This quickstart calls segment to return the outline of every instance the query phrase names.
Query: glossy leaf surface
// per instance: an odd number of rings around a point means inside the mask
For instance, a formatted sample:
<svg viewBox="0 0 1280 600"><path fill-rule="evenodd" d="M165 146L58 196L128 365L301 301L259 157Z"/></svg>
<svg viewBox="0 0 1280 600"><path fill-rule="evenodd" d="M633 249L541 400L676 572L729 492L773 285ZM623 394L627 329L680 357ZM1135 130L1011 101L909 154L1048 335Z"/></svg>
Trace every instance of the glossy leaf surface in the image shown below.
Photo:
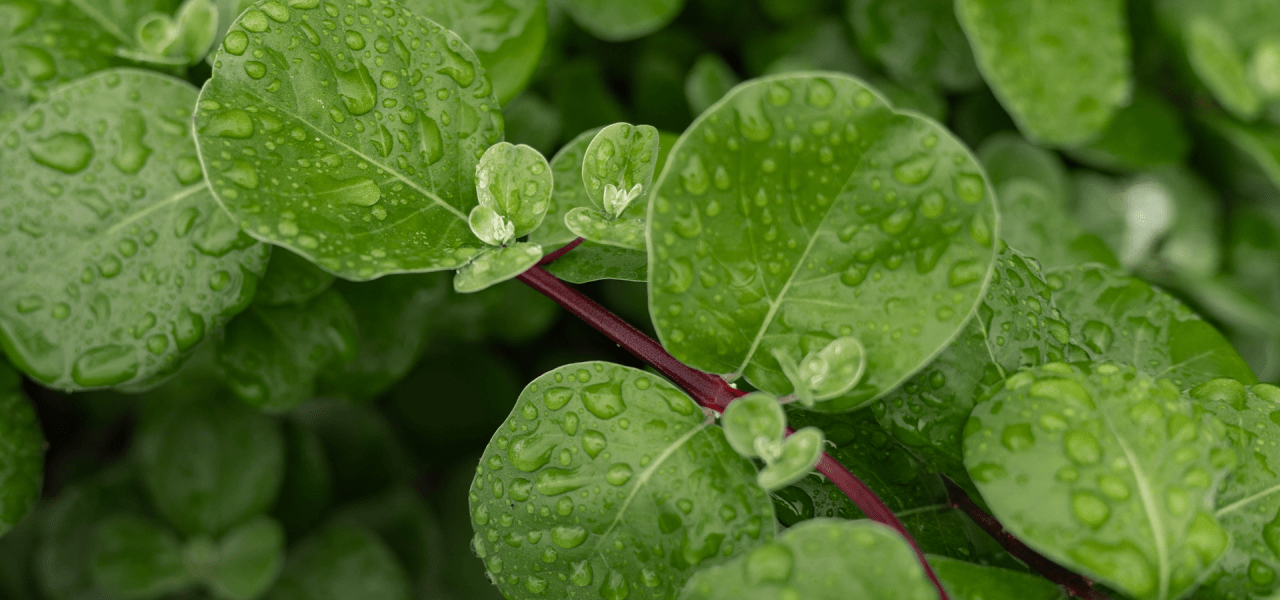
<svg viewBox="0 0 1280 600"><path fill-rule="evenodd" d="M0 321L4 350L16 366L47 385L70 390L116 386L145 387L177 368L192 349L248 304L268 258L269 248L242 234L208 194L187 122L196 97L190 84L158 74L123 69L89 77L59 90L50 100L29 110L0 137L0 180L4 189L0 207L14 226L0 235L0 243L13 249L0 264Z"/></svg>
<svg viewBox="0 0 1280 600"><path fill-rule="evenodd" d="M621 598L631 594L673 595L697 569L721 562L773 537L773 513L767 495L754 484L755 468L731 449L720 429L711 425L690 398L661 378L642 371L600 362L570 364L543 375L526 387L511 414L487 447L471 488L471 520L476 532L474 547L500 589L509 597ZM654 550L645 557L634 554L636 546Z"/></svg>
<svg viewBox="0 0 1280 600"><path fill-rule="evenodd" d="M685 0L642 0L635 2L620 2L613 0L564 0L563 5L577 24L594 36L603 40L617 42L638 38L658 30L674 19L684 6Z"/></svg>
<svg viewBox="0 0 1280 600"><path fill-rule="evenodd" d="M319 268L306 259L286 249L277 247L273 249L266 271L258 285L254 299L254 303L272 306L304 303L323 293L333 284L335 277Z"/></svg>
<svg viewBox="0 0 1280 600"><path fill-rule="evenodd" d="M645 230L645 222L643 218L622 218L611 221L597 211L582 207L571 209L565 217L565 225L577 236L598 244L613 246L637 252L642 252L646 249Z"/></svg>
<svg viewBox="0 0 1280 600"><path fill-rule="evenodd" d="M751 458L759 456L756 445L756 439L762 439L774 443L781 442L784 437L786 428L786 416L781 405L773 397L763 393L753 393L732 401L725 410L721 419L721 423L726 439L734 450L744 457Z"/></svg>
<svg viewBox="0 0 1280 600"><path fill-rule="evenodd" d="M738 87L683 134L656 185L648 216L650 308L659 337L673 356L699 369L719 373L743 373L755 387L781 396L792 390L773 355L776 349L801 357L838 337L856 336L867 351L866 377L852 392L822 405L827 410L849 410L879 397L910 376L951 340L984 290L994 256L995 206L979 165L958 142L934 122L908 113L897 113L857 80L839 75L807 74L760 79Z"/></svg>
<svg viewBox="0 0 1280 600"><path fill-rule="evenodd" d="M538 151L528 146L519 146L502 142L488 148L477 165L476 182L479 205L490 209L510 221L514 227L513 237L523 237L539 227L547 211L553 190L553 178L547 161Z"/></svg>
<svg viewBox="0 0 1280 600"><path fill-rule="evenodd" d="M659 154L659 132L651 126L617 123L601 129L592 139L583 154L582 177L587 196L596 209L613 218L619 217L633 202L649 193Z"/></svg>
<svg viewBox="0 0 1280 600"><path fill-rule="evenodd" d="M934 555L926 557L950 597L956 600L1067 600L1067 596L1056 586L1045 579L1035 575L1012 570L978 565L968 562Z"/></svg>
<svg viewBox="0 0 1280 600"><path fill-rule="evenodd" d="M481 247L467 226L467 216L475 204L474 168L484 149L501 139L501 114L489 83L473 53L454 35L402 8L392 0L381 0L368 6L305 2L289 8L277 1L246 11L225 37L196 114L196 129L202 160L217 199L253 237L289 248L346 279L365 280L392 273L452 269L465 264ZM345 19L360 24L337 28Z"/></svg>
<svg viewBox="0 0 1280 600"><path fill-rule="evenodd" d="M1027 137L1052 145L1071 146L1089 142L1101 135L1118 109L1129 102L1132 91L1129 32L1126 27L1125 4L1118 0L1089 0L1066 2L1051 0L958 0L955 9L985 79Z"/></svg>
<svg viewBox="0 0 1280 600"><path fill-rule="evenodd" d="M852 523L829 520L815 520L791 528L771 542L758 547L726 564L705 569L694 577L679 596L680 600L760 600L789 597L810 600L835 600L849 598L895 598L903 600L930 600L938 595L925 575L911 549L904 539L884 526L869 522Z"/></svg>
<svg viewBox="0 0 1280 600"><path fill-rule="evenodd" d="M647 281L647 258L644 252L585 241L575 249L545 267L550 273L567 282L577 284L606 279L640 282Z"/></svg>
<svg viewBox="0 0 1280 600"><path fill-rule="evenodd" d="M0 360L0 423L4 424L0 432L0 536L5 534L31 512L40 496L44 478L44 456L47 445L33 405L21 388L21 376L9 365Z"/></svg>
<svg viewBox="0 0 1280 600"><path fill-rule="evenodd" d="M1015 374L998 393L976 406L965 429L965 465L994 514L1008 531L1052 560L1140 599L1182 598L1211 569L1228 546L1228 534L1212 512L1215 482L1237 463L1235 454L1225 442L1223 425L1216 417L1185 399L1169 380L1157 380L1109 362L1083 367L1055 363Z"/></svg>
<svg viewBox="0 0 1280 600"><path fill-rule="evenodd" d="M174 528L185 534L204 533L217 536L237 524L265 512L276 498L284 469L284 443L278 425L270 419L244 405L224 397L206 401L193 402L170 410L145 424L138 439L137 456L145 485L156 508ZM186 448L185 452L174 452L173 448Z"/></svg>
<svg viewBox="0 0 1280 600"><path fill-rule="evenodd" d="M93 579L98 587L116 597L139 598L160 598L190 586L193 582L184 565L182 546L176 535L162 524L147 518L128 516L118 516L104 520L97 528L93 550L92 567Z"/></svg>
<svg viewBox="0 0 1280 600"><path fill-rule="evenodd" d="M769 463L758 473L757 484L768 491L773 491L787 486L802 478L810 472L822 457L825 441L821 430L815 427L806 427L789 436L781 445L780 453L767 461Z"/></svg>
<svg viewBox="0 0 1280 600"><path fill-rule="evenodd" d="M470 263L460 269L454 279L454 290L459 293L471 293L483 290L501 282L514 278L536 264L543 256L542 248L536 244L525 242L506 247L492 249L479 255Z"/></svg>
<svg viewBox="0 0 1280 600"><path fill-rule="evenodd" d="M403 569L392 552L371 533L362 528L345 524L329 526L305 539L291 554L277 584L267 596L267 600L345 600L351 598L361 598L369 600L409 600L411 596L409 583Z"/></svg>

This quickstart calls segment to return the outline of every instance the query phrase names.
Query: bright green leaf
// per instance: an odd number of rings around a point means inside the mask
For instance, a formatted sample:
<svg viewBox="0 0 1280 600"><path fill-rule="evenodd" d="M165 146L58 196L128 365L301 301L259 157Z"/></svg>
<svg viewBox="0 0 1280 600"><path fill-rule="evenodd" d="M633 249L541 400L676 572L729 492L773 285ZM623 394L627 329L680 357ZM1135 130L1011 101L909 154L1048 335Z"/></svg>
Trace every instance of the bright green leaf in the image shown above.
<svg viewBox="0 0 1280 600"><path fill-rule="evenodd" d="M1262 109L1262 102L1247 76L1243 53L1238 47L1232 33L1216 20L1201 17L1192 19L1186 26L1183 41L1186 47L1189 62L1194 72L1226 110L1243 120L1252 120L1259 116Z"/></svg>
<svg viewBox="0 0 1280 600"><path fill-rule="evenodd" d="M136 442L135 451L146 487L157 510L173 527L186 534L201 533L219 535L241 522L264 513L276 498L284 470L284 444L278 425L269 418L242 404L223 397L208 401L192 402L176 407L144 424Z"/></svg>
<svg viewBox="0 0 1280 600"><path fill-rule="evenodd" d="M44 456L47 445L32 403L22 391L20 375L7 364L0 360L0 423L4 424L0 431L0 537L5 534L31 512L40 496L44 477Z"/></svg>
<svg viewBox="0 0 1280 600"><path fill-rule="evenodd" d="M219 558L213 566L214 570L205 579L214 595L225 600L251 600L261 597L275 581L284 563L285 543L285 532L279 523L268 517L258 517L232 530L218 542Z"/></svg>
<svg viewBox="0 0 1280 600"><path fill-rule="evenodd" d="M321 269L306 259L286 249L277 247L273 249L266 271L258 285L254 299L255 304L274 306L305 303L326 291L333 284L335 277Z"/></svg>
<svg viewBox="0 0 1280 600"><path fill-rule="evenodd" d="M277 584L267 596L267 600L349 600L355 598L366 600L411 600L410 585L403 568L389 549L371 533L360 527L340 524L328 527L308 537L292 552Z"/></svg>
<svg viewBox="0 0 1280 600"><path fill-rule="evenodd" d="M963 91L981 83L981 78L967 41L957 22L954 4L951 0L847 0L847 13L856 35L856 40L864 52L882 64L889 75L899 82L941 87L948 90Z"/></svg>
<svg viewBox="0 0 1280 600"><path fill-rule="evenodd" d="M539 227L548 209L550 198L553 192L553 177L547 161L539 152L531 147L500 142L486 150L477 167L476 182L479 205L491 209L511 222L514 227L514 237L524 237Z"/></svg>
<svg viewBox="0 0 1280 600"><path fill-rule="evenodd" d="M515 235L515 227L511 221L488 206L480 205L473 208L468 218L468 224L473 234L482 241L491 246L502 247L514 241Z"/></svg>
<svg viewBox="0 0 1280 600"><path fill-rule="evenodd" d="M685 0L643 0L635 2L626 2L615 0L563 0L561 4L578 25L594 36L606 41L617 42L638 38L662 28L675 18L684 6Z"/></svg>
<svg viewBox="0 0 1280 600"><path fill-rule="evenodd" d="M584 242L576 248L545 267L550 273L567 282L578 284L605 279L642 282L647 280L647 258L645 253L615 246Z"/></svg>
<svg viewBox="0 0 1280 600"><path fill-rule="evenodd" d="M1126 26L1125 2L1118 0L956 0L956 14L971 43L979 68L999 99L1028 138L1057 146L1074 146L1092 141L1104 132L1117 110L1129 103L1132 90L1129 35Z"/></svg>
<svg viewBox="0 0 1280 600"><path fill-rule="evenodd" d="M368 7L314 3L315 8L285 7L277 1L246 11L226 35L211 78L203 90L196 115L196 136L215 196L251 236L286 247L346 279L367 280L389 273L457 269L475 256L482 247L467 226L467 215L476 204L474 180L476 162L484 149L501 139L501 116L490 85L473 54L455 35L405 11L394 0L380 0ZM335 35L317 32L330 19L370 22ZM432 72L430 80L410 74Z"/></svg>
<svg viewBox="0 0 1280 600"><path fill-rule="evenodd" d="M471 293L483 290L499 283L516 277L535 265L543 256L542 248L537 244L523 242L506 247L493 249L479 255L470 263L460 269L454 279L454 290L459 293Z"/></svg>
<svg viewBox="0 0 1280 600"><path fill-rule="evenodd" d="M92 576L97 586L115 598L156 599L191 586L193 582L186 570L181 543L173 532L154 520L132 516L117 516L106 519L97 526L93 547L92 564Z"/></svg>
<svg viewBox="0 0 1280 600"><path fill-rule="evenodd" d="M1270 442L1280 436L1280 424L1273 418L1280 400L1280 387L1264 384L1248 388L1232 379L1215 379L1184 392L1184 397L1216 414L1227 426L1227 437L1240 456L1241 466L1228 477L1217 498L1215 515L1231 535L1232 542L1214 574L1196 593L1196 599L1211 600L1248 597L1263 597L1280 587L1275 575L1280 566L1280 490L1273 467L1280 459L1280 449Z"/></svg>
<svg viewBox="0 0 1280 600"><path fill-rule="evenodd" d="M578 207L569 211L565 218L565 225L577 236L601 245L614 246L635 252L642 252L646 249L645 234L645 220L641 218L628 218L610 219L599 212L585 207Z"/></svg>
<svg viewBox="0 0 1280 600"><path fill-rule="evenodd" d="M866 377L852 392L820 406L826 410L849 410L865 404L895 388L950 342L986 289L994 254L995 206L980 166L941 126L913 114L896 113L858 80L835 74L806 74L761 79L739 86L685 132L656 184L648 218L650 305L659 338L675 357L706 372L744 374L753 386L776 395L791 393L792 385L778 367L773 350L801 357L839 337L855 336L866 349Z"/></svg>
<svg viewBox="0 0 1280 600"><path fill-rule="evenodd" d="M1175 384L1108 363L1084 367L1054 363L1011 376L999 392L976 406L965 429L964 463L995 516L1008 531L1053 561L1136 598L1170 600L1187 595L1211 569L1228 546L1228 535L1211 511L1215 482L1235 465L1236 457L1227 445L1221 421L1181 397Z"/></svg>
<svg viewBox="0 0 1280 600"><path fill-rule="evenodd" d="M58 90L48 102L31 108L8 132L0 132L0 179L7 187L0 206L13 226L0 235L0 243L15 250L0 264L0 321L6 353L18 368L48 385L67 390L110 386L145 387L176 370L192 349L249 303L270 252L268 246L252 242L217 206L206 187L189 133L189 118L196 91L186 82L144 71L120 70L95 75Z"/></svg>
<svg viewBox="0 0 1280 600"><path fill-rule="evenodd" d="M704 112L719 100L741 81L739 77L725 61L718 54L708 53L698 57L686 76L685 85L685 92L692 114L698 115Z"/></svg>
<svg viewBox="0 0 1280 600"><path fill-rule="evenodd" d="M937 597L937 593L927 578L910 546L901 536L884 526L876 523L815 520L793 527L772 541L723 565L702 570L693 577L680 595L679 600L761 600L781 598L802 598L806 600L837 600L851 598L892 598L900 600L928 600Z"/></svg>
<svg viewBox="0 0 1280 600"><path fill-rule="evenodd" d="M725 561L773 537L773 513L767 495L754 484L754 466L731 449L720 430L710 424L688 396L660 377L622 366L597 362L566 365L540 377L526 387L506 423L498 430L483 456L471 489L471 519L476 531L474 548L506 597L517 599L540 597L570 598L601 594L608 598L623 598L632 592L672 596L697 569ZM635 545L666 547L665 553L636 556Z"/></svg>
<svg viewBox="0 0 1280 600"><path fill-rule="evenodd" d="M219 10L213 0L186 0L177 13L177 24L182 45L183 55L189 64L200 62L210 51L219 33Z"/></svg>
<svg viewBox="0 0 1280 600"><path fill-rule="evenodd" d="M956 600L1068 600L1066 594L1057 586L1045 578L1035 575L1012 570L978 565L968 562L945 557L931 555L926 557L950 597Z"/></svg>
<svg viewBox="0 0 1280 600"><path fill-rule="evenodd" d="M721 422L725 437L733 449L744 457L751 458L759 456L754 442L761 437L768 442L782 442L786 429L786 416L781 405L776 399L767 394L756 392L735 400L725 409Z"/></svg>
<svg viewBox="0 0 1280 600"><path fill-rule="evenodd" d="M316 378L331 364L353 359L357 351L355 316L341 294L330 290L303 304L276 307L256 305L245 311L228 325L218 349L218 362L224 373L224 381L234 394L250 406L274 412L286 411L313 397Z"/></svg>
<svg viewBox="0 0 1280 600"><path fill-rule="evenodd" d="M822 431L815 427L807 427L797 431L786 439L781 445L779 453L773 457L766 456L766 465L757 475L757 484L768 491L773 491L787 486L802 478L810 472L822 457L825 443Z"/></svg>
<svg viewBox="0 0 1280 600"><path fill-rule="evenodd" d="M601 211L611 218L618 218L635 201L649 195L660 149L658 130L650 126L616 123L600 130L591 141L583 153L581 173L587 197L597 210Z"/></svg>

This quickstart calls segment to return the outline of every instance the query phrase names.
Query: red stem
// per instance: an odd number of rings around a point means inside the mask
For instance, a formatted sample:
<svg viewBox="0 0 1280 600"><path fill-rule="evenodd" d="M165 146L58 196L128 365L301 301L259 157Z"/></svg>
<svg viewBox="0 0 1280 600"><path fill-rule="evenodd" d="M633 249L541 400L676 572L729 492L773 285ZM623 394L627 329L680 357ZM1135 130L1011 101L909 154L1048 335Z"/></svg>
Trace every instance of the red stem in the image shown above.
<svg viewBox="0 0 1280 600"><path fill-rule="evenodd" d="M557 250L544 256L535 266L544 266L553 262L580 245L584 240L583 238L579 237Z"/></svg>
<svg viewBox="0 0 1280 600"><path fill-rule="evenodd" d="M540 292L673 381L701 405L722 412L731 401L746 394L731 386L721 377L694 369L680 362L668 353L660 344L575 289L569 286L539 266L535 266L519 276L519 280ZM824 453L816 468L851 499L868 518L893 528L910 543L926 573L939 593L941 600L949 600L948 595L913 538L893 513L873 491L832 457Z"/></svg>

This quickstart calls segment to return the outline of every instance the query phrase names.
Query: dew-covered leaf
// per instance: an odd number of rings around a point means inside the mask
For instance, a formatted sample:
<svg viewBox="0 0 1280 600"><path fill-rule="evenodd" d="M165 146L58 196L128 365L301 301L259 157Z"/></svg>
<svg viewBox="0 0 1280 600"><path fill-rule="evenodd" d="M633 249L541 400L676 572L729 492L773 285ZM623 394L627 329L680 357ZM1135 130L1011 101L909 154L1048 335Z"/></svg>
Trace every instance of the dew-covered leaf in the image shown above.
<svg viewBox="0 0 1280 600"><path fill-rule="evenodd" d="M937 597L937 593L927 578L909 544L897 533L882 525L868 521L846 522L822 519L807 522L788 530L769 542L724 564L702 570L692 578L679 596L679 600L770 600L778 598L803 598L807 600L833 600L849 598L893 598L903 600L929 600Z"/></svg>
<svg viewBox="0 0 1280 600"><path fill-rule="evenodd" d="M525 388L506 422L491 439L471 487L471 520L476 532L474 548L498 586L508 598L623 598L632 593L672 596L698 568L719 563L773 537L773 509L765 492L755 485L755 468L731 449L720 429L711 425L689 397L662 378L635 369L599 362L566 365L537 378ZM646 548L646 555L637 555L633 548Z"/></svg>
<svg viewBox="0 0 1280 600"><path fill-rule="evenodd" d="M1101 137L1090 144L1067 150L1068 154L1084 163L1103 169L1133 171L1156 166L1179 163L1185 159L1190 149L1189 136L1176 109L1156 93L1139 88L1135 93L1132 103L1118 111Z"/></svg>
<svg viewBox="0 0 1280 600"><path fill-rule="evenodd" d="M866 376L850 393L819 405L825 410L850 410L891 391L950 342L984 292L994 258L995 202L977 161L940 125L911 113L897 113L861 82L843 75L812 73L759 79L740 86L682 135L656 184L648 218L650 305L659 338L675 357L706 372L743 374L754 387L781 396L793 389L774 358L775 349L799 358L839 337L856 336L867 352Z"/></svg>
<svg viewBox="0 0 1280 600"><path fill-rule="evenodd" d="M0 359L0 424L4 424L0 431L0 536L4 535L32 511L40 497L44 478L44 456L47 445L33 405L21 388L21 376L10 366Z"/></svg>
<svg viewBox="0 0 1280 600"><path fill-rule="evenodd" d="M685 4L685 0L645 0L634 2L623 2L615 0L562 0L561 4L577 24L595 37L606 41L619 42L638 38L663 28L679 14Z"/></svg>
<svg viewBox="0 0 1280 600"><path fill-rule="evenodd" d="M1120 0L957 0L956 12L984 77L1027 138L1058 146L1074 146L1092 141L1102 134L1119 108L1129 103L1132 91L1129 33L1126 26L1125 3Z"/></svg>
<svg viewBox="0 0 1280 600"><path fill-rule="evenodd" d="M695 116L704 112L719 100L741 81L736 72L718 54L709 53L699 56L687 73L685 83L685 94L691 110Z"/></svg>
<svg viewBox="0 0 1280 600"><path fill-rule="evenodd" d="M1094 361L1118 362L1133 365L1150 377L1170 379L1178 389L1188 388L1214 378L1229 377L1247 384L1257 383L1256 377L1227 339L1210 324L1173 296L1146 283L1098 265L1083 265L1046 272L1046 280L1053 291L1053 300L1071 329L1071 339L1086 350Z"/></svg>
<svg viewBox="0 0 1280 600"><path fill-rule="evenodd" d="M1280 388L1264 383L1247 388L1233 379L1215 379L1184 392L1184 397L1216 414L1227 427L1227 438L1239 455L1241 464L1226 480L1217 497L1215 515L1231 536L1231 544L1215 572L1197 592L1195 598L1206 600L1224 600L1249 597L1264 597L1280 588L1275 574L1280 567L1280 490L1274 468L1280 459L1280 451L1273 442L1280 437L1280 424L1272 417L1280 406Z"/></svg>
<svg viewBox="0 0 1280 600"><path fill-rule="evenodd" d="M113 597L145 599L159 598L191 586L194 582L186 569L181 542L173 532L162 524L152 519L134 516L113 516L97 524L92 551L92 575L95 585Z"/></svg>
<svg viewBox="0 0 1280 600"><path fill-rule="evenodd" d="M457 34L475 53L492 84L498 101L504 106L521 92L532 78L541 58L548 34L548 21L546 0L401 0L402 4L412 12L432 20Z"/></svg>
<svg viewBox="0 0 1280 600"><path fill-rule="evenodd" d="M459 293L474 293L516 277L536 264L543 257L541 245L532 243L522 242L507 247L491 249L479 255L471 262L459 269L454 279L454 290Z"/></svg>
<svg viewBox="0 0 1280 600"><path fill-rule="evenodd" d="M218 542L217 551L218 558L212 566L212 572L205 575L205 581L215 596L224 600L253 600L260 597L269 589L279 575L284 562L285 548L285 532L281 525L273 519L263 516L251 520L230 531Z"/></svg>
<svg viewBox="0 0 1280 600"><path fill-rule="evenodd" d="M756 392L735 400L725 409L721 422L725 437L733 449L744 457L751 458L759 456L755 443L757 439L763 438L766 442L780 442L784 437L786 429L786 416L780 403L770 395Z"/></svg>
<svg viewBox="0 0 1280 600"><path fill-rule="evenodd" d="M357 327L355 316L342 295L332 289L302 304L281 306L253 305L229 324L218 349L218 362L224 374L224 382L238 398L253 407L274 412L287 411L314 396L316 380L329 365L354 359L357 349Z"/></svg>
<svg viewBox="0 0 1280 600"><path fill-rule="evenodd" d="M271 306L305 303L326 291L334 283L335 277L324 271L308 260L284 248L273 248L266 271L258 285L253 303Z"/></svg>
<svg viewBox="0 0 1280 600"><path fill-rule="evenodd" d="M51 2L40 0L5 0L0 6L0 65L8 65L0 79L0 131L31 103L46 99L53 88L93 72L105 69L118 63L113 54L114 48L121 42L91 18L74 2Z"/></svg>
<svg viewBox="0 0 1280 600"><path fill-rule="evenodd" d="M230 398L221 397L206 401L188 402L154 418L144 424L135 444L135 450L144 483L157 510L171 525L184 534L201 533L219 535L243 521L266 512L276 498L284 471L284 442L278 425L268 417Z"/></svg>
<svg viewBox="0 0 1280 600"><path fill-rule="evenodd" d="M614 246L585 241L576 248L545 267L550 273L567 282L578 284L605 279L639 282L647 281L647 258L646 253Z"/></svg>
<svg viewBox="0 0 1280 600"><path fill-rule="evenodd" d="M456 269L471 259L482 247L467 225L467 215L476 204L475 165L483 151L502 137L502 119L491 87L473 53L454 34L388 0L379 0L366 6L311 2L285 4L271 0L246 11L226 35L196 112L196 138L216 198L252 236L286 247L347 279L365 280L392 273ZM347 21L354 23L332 31L327 25Z"/></svg>
<svg viewBox="0 0 1280 600"><path fill-rule="evenodd" d="M807 475L819 461L823 455L825 439L821 430L815 427L806 427L789 436L781 445L779 455L767 460L767 465L758 473L757 484L767 491L773 491L785 487Z"/></svg>
<svg viewBox="0 0 1280 600"><path fill-rule="evenodd" d="M92 76L58 90L49 100L30 109L0 136L0 211L13 226L0 233L0 244L13 249L0 264L0 321L4 350L17 367L48 385L67 390L112 386L145 387L177 369L190 351L250 302L269 255L269 247L246 237L216 204L203 179L188 125L196 91L186 82L144 71L118 70Z"/></svg>
<svg viewBox="0 0 1280 600"><path fill-rule="evenodd" d="M994 514L1008 531L1053 561L1136 598L1165 600L1185 596L1211 570L1228 545L1228 534L1213 513L1214 487L1237 462L1219 419L1181 396L1178 388L1168 379L1156 380L1129 367L1106 363L1081 366L1053 363L1010 376L1002 389L976 406L965 429L965 465Z"/></svg>
<svg viewBox="0 0 1280 600"><path fill-rule="evenodd" d="M900 83L936 86L950 90L961 91L972 88L982 81L968 43L956 19L954 3L950 0L847 0L847 13L860 48L882 65L889 75Z"/></svg>
<svg viewBox="0 0 1280 600"><path fill-rule="evenodd" d="M616 123L600 130L592 139L583 153L581 174L587 197L597 210L613 218L618 218L635 202L649 194L660 151L659 132L653 126ZM642 209L631 214L644 214Z"/></svg>
<svg viewBox="0 0 1280 600"><path fill-rule="evenodd" d="M267 600L348 600L354 598L369 600L411 600L411 588L406 574L393 553L374 535L364 528L347 524L336 524L328 527L303 540L291 554L276 585L266 597Z"/></svg>
<svg viewBox="0 0 1280 600"><path fill-rule="evenodd" d="M476 183L479 206L487 207L511 222L514 227L513 237L524 237L539 227L546 213L553 190L553 178L547 161L538 151L529 146L501 142L488 148L477 165Z"/></svg>
<svg viewBox="0 0 1280 600"><path fill-rule="evenodd" d="M941 556L929 555L927 559L949 596L956 600L1068 600L1067 595L1057 586L1048 580L1037 575L1007 569L985 566Z"/></svg>
<svg viewBox="0 0 1280 600"><path fill-rule="evenodd" d="M569 211L565 218L565 223L569 230L577 236L600 245L614 246L635 252L643 253L646 247L645 232L645 220L639 217L610 220L598 211L583 207L578 207Z"/></svg>

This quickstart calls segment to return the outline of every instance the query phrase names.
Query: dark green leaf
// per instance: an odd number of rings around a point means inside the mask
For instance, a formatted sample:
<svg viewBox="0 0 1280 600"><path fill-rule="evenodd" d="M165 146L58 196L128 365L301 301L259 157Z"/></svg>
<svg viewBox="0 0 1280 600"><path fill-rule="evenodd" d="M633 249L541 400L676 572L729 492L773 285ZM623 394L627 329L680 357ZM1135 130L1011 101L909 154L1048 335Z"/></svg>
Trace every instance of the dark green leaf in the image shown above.
<svg viewBox="0 0 1280 600"><path fill-rule="evenodd" d="M461 293L472 293L480 291L516 277L535 265L543 257L541 245L525 242L501 248L493 248L479 255L471 262L459 269L454 280L454 291Z"/></svg>
<svg viewBox="0 0 1280 600"><path fill-rule="evenodd" d="M132 516L116 516L108 518L98 525L94 537L92 560L92 575L96 586L115 597L138 599L154 599L190 587L194 582L186 570L181 543L172 531L154 520Z"/></svg>
<svg viewBox="0 0 1280 600"><path fill-rule="evenodd" d="M563 127L558 110L540 95L531 91L521 94L504 106L505 135L507 140L513 143L529 145L545 155L551 155L556 148L562 133Z"/></svg>
<svg viewBox="0 0 1280 600"><path fill-rule="evenodd" d="M33 406L21 388L21 376L5 362L0 361L0 449L0 536L4 535L32 511L40 497L44 476L44 456L47 445Z"/></svg>
<svg viewBox="0 0 1280 600"><path fill-rule="evenodd" d="M959 91L974 87L982 81L968 44L956 18L954 3L950 0L847 0L848 16L855 32L857 41L865 54L875 58L896 81L906 84L921 84Z"/></svg>
<svg viewBox="0 0 1280 600"><path fill-rule="evenodd" d="M621 2L614 0L563 0L562 5L578 25L596 37L608 41L624 41L641 37L662 28L675 18L684 6L685 0L645 0L637 2Z"/></svg>
<svg viewBox="0 0 1280 600"><path fill-rule="evenodd" d="M318 437L312 429L291 418L280 420L285 446L285 458L284 471L279 494L270 513L280 521L290 534L297 534L308 530L328 507L333 493L333 475Z"/></svg>
<svg viewBox="0 0 1280 600"><path fill-rule="evenodd" d="M0 129L4 128L31 103L47 99L51 90L65 83L116 64L113 54L114 47L121 42L72 2L57 3L40 0L5 0L0 6L0 65L10 65L0 80Z"/></svg>
<svg viewBox="0 0 1280 600"><path fill-rule="evenodd" d="M304 303L326 291L332 284L335 277L316 266L308 260L284 248L277 247L273 249L270 262L262 279L259 283L254 299L254 303L272 306Z"/></svg>
<svg viewBox="0 0 1280 600"><path fill-rule="evenodd" d="M214 595L225 600L251 600L261 597L275 582L284 563L285 545L285 533L280 524L268 517L258 517L232 530L218 542L218 558L206 580Z"/></svg>
<svg viewBox="0 0 1280 600"><path fill-rule="evenodd" d="M333 476L334 499L339 502L381 491L404 480L409 474L409 459L406 450L386 419L370 408L334 401L317 401L306 404L294 411L293 416L318 437Z"/></svg>
<svg viewBox="0 0 1280 600"><path fill-rule="evenodd" d="M1058 587L1043 577L1006 569L983 566L955 559L929 555L928 561L949 595L953 600L1067 600L1066 594Z"/></svg>
<svg viewBox="0 0 1280 600"><path fill-rule="evenodd" d="M741 81L739 77L725 61L718 54L708 53L700 56L690 69L685 79L685 92L690 108L695 116L704 112L719 100Z"/></svg>
<svg viewBox="0 0 1280 600"><path fill-rule="evenodd" d="M570 283L585 283L605 279L641 282L647 281L647 257L644 252L586 241L545 268L555 276Z"/></svg>
<svg viewBox="0 0 1280 600"><path fill-rule="evenodd" d="M387 492L342 507L333 518L335 522L347 522L361 526L378 535L404 566L412 582L420 592L434 586L440 574L440 567L443 560L439 526L418 492L406 486L392 488Z"/></svg>
<svg viewBox="0 0 1280 600"><path fill-rule="evenodd" d="M1137 89L1132 103L1118 111L1101 137L1092 143L1067 151L1076 159L1099 168L1129 171L1185 161L1190 148L1189 136L1176 109L1161 97L1150 91Z"/></svg>
<svg viewBox="0 0 1280 600"><path fill-rule="evenodd" d="M411 589L406 574L393 553L371 533L360 527L340 524L328 527L304 540L290 556L277 584L268 596L267 600L349 600L355 598L366 600L411 600Z"/></svg>

